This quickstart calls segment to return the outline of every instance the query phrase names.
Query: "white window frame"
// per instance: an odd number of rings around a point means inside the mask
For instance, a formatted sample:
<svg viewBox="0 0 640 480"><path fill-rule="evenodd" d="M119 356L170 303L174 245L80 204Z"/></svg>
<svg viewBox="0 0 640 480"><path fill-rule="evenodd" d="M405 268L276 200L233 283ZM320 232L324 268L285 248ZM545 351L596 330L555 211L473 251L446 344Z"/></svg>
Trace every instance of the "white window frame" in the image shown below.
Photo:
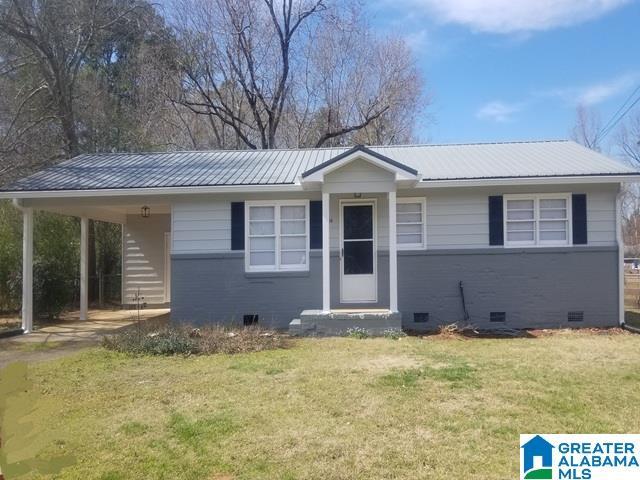
<svg viewBox="0 0 640 480"><path fill-rule="evenodd" d="M422 243L418 244L402 244L396 241L397 250L417 250L426 249L427 245L427 230L426 207L426 197L397 197L396 202L397 205L401 204L418 203L421 205L422 217ZM397 234L398 226L402 224L398 222L397 211L396 210L396 238Z"/></svg>
<svg viewBox="0 0 640 480"><path fill-rule="evenodd" d="M560 247L569 247L573 245L572 224L572 193L546 193L544 194L513 194L503 195L503 229L504 247L547 247L551 246ZM534 217L532 221L534 222L534 241L509 241L507 234L507 202L510 200L533 200L534 204ZM564 199L566 202L567 218L566 219L567 223L566 240L540 240L540 230L539 226L540 220L540 199Z"/></svg>
<svg viewBox="0 0 640 480"><path fill-rule="evenodd" d="M245 208L245 269L246 272L276 272L299 271L309 271L310 257L310 229L309 206L309 200L276 200L274 201L266 200L264 201L245 201ZM250 245L250 207L274 207L274 215L275 255L275 265L255 266L250 265L250 256L251 252ZM281 228L281 213L280 211L282 206L293 206L304 207L305 211L305 236L306 240L305 244L306 260L305 265L281 265L281 239L282 235Z"/></svg>

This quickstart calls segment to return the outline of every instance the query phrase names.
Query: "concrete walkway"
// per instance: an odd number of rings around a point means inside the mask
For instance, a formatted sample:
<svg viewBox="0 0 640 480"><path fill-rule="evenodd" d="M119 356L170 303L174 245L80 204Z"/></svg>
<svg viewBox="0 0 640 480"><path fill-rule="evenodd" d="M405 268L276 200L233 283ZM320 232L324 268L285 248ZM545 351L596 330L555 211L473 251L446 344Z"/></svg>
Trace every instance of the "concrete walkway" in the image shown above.
<svg viewBox="0 0 640 480"><path fill-rule="evenodd" d="M38 328L32 334L0 339L0 368L17 361L28 362L42 361L60 357L86 347L99 345L105 335L111 334L136 322L138 312L129 310L90 310L88 321L80 321L78 312L71 312L64 315L60 321ZM169 309L148 309L142 311L140 315L141 320L150 321L161 321L168 317Z"/></svg>

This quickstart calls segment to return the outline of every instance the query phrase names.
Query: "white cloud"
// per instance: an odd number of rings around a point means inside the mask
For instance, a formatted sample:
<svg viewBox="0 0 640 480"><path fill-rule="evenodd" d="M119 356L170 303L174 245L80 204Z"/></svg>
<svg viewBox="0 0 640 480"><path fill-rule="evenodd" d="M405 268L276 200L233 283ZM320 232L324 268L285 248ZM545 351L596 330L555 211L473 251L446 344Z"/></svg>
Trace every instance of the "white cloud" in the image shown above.
<svg viewBox="0 0 640 480"><path fill-rule="evenodd" d="M476 113L477 118L490 120L501 123L511 122L514 114L520 111L523 107L523 103L508 103L500 101L491 101L482 106Z"/></svg>
<svg viewBox="0 0 640 480"><path fill-rule="evenodd" d="M601 16L632 1L630 0L404 0L410 7L424 9L438 20L444 23L453 23L463 25L480 32L509 34L523 32L541 31L550 29L578 24Z"/></svg>

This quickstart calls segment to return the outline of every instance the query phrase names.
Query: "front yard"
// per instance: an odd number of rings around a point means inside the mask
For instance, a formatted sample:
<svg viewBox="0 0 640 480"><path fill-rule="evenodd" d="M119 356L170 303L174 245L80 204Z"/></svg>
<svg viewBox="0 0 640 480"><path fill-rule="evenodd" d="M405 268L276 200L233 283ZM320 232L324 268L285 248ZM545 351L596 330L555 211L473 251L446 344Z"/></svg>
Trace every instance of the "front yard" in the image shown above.
<svg viewBox="0 0 640 480"><path fill-rule="evenodd" d="M72 356L29 366L15 364L0 372L1 467L6 478L133 479L351 479L464 478L505 479L518 477L519 433L636 433L640 424L640 335L562 332L534 339L465 339L440 337L391 339L298 339L290 349L238 355L216 355L207 357L133 358L97 347Z"/></svg>

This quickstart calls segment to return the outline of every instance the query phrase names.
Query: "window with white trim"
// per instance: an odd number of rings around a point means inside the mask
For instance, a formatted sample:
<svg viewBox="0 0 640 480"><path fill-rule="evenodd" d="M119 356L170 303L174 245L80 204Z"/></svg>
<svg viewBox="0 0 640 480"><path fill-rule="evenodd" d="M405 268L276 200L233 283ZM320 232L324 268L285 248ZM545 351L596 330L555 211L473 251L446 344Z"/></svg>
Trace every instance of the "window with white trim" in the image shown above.
<svg viewBox="0 0 640 480"><path fill-rule="evenodd" d="M397 249L424 249L426 244L425 225L425 221L426 205L425 198L398 198L396 205L396 227Z"/></svg>
<svg viewBox="0 0 640 480"><path fill-rule="evenodd" d="M246 239L245 265L247 271L275 271L308 270L309 241L308 202L288 201L280 202L246 202L246 223L245 227Z"/></svg>
<svg viewBox="0 0 640 480"><path fill-rule="evenodd" d="M571 210L570 196L566 194L542 194L538 195L504 195L505 241L505 245L512 246L523 246L566 245L570 244Z"/></svg>

